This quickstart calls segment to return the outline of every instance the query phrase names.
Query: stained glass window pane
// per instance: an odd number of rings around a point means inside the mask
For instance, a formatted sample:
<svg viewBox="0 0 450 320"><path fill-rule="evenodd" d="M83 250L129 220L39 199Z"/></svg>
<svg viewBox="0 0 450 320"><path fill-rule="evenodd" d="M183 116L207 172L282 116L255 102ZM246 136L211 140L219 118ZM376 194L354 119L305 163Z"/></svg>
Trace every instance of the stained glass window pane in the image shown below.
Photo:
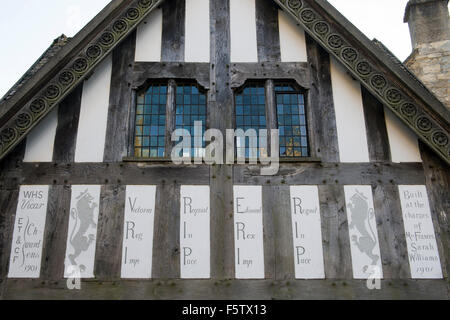
<svg viewBox="0 0 450 320"><path fill-rule="evenodd" d="M150 85L148 89L138 94L137 100L135 132L134 157L164 157L165 153L164 142L161 149L161 142L165 141L166 119L167 85L155 83Z"/></svg>
<svg viewBox="0 0 450 320"><path fill-rule="evenodd" d="M277 109L277 115L280 140L280 157L309 157L309 150L306 118L304 100L304 96L296 89L294 85L287 83L280 83L275 86Z"/></svg>
<svg viewBox="0 0 450 320"><path fill-rule="evenodd" d="M246 158L255 157L259 157L262 153L267 155L267 150L259 145L259 129L266 129L265 94L264 83L248 83L242 91L241 91L236 94L235 99L236 129L241 129L245 131L252 129L256 130L256 132L258 139L258 143L257 148L250 148L250 138L245 136L245 143L238 138L236 138L236 149L237 155L244 154Z"/></svg>
<svg viewBox="0 0 450 320"><path fill-rule="evenodd" d="M189 131L191 135L191 142L190 157L203 157L204 155L206 144L203 138L206 126L206 92L197 85L193 83L177 83L176 98L176 106L175 125L176 129L185 129ZM201 132L199 132L199 136L196 141L194 134L194 126L196 121L201 121ZM182 149L176 151L181 156ZM181 137L178 142L174 142L177 144L181 141ZM189 154L183 154L183 156L189 156Z"/></svg>

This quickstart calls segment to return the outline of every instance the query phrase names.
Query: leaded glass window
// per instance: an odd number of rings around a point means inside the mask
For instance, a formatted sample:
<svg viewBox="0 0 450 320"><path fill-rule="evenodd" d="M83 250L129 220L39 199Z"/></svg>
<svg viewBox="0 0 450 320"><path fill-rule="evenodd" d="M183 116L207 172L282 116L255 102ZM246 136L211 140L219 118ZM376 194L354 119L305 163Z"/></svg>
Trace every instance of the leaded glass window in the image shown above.
<svg viewBox="0 0 450 320"><path fill-rule="evenodd" d="M177 129L186 129L191 135L190 156L195 157L203 157L206 145L203 137L205 131L207 112L206 107L207 105L206 92L202 90L199 86L193 83L177 83L176 92L176 104L175 127ZM194 125L196 121L201 121L201 129L200 136L196 138L194 136ZM189 156L189 154L183 154L183 156Z"/></svg>
<svg viewBox="0 0 450 320"><path fill-rule="evenodd" d="M293 84L287 83L277 83L275 87L277 118L280 140L280 157L308 157L309 155L307 123L306 117L304 96Z"/></svg>
<svg viewBox="0 0 450 320"><path fill-rule="evenodd" d="M236 129L242 129L244 132L250 129L255 129L257 134L259 137L259 129L267 129L266 122L266 100L264 83L256 83L248 83L239 93L238 91L235 97L235 107ZM260 156L262 152L266 152L265 149L262 149L258 142L258 148L250 148L250 139L245 136L245 142L238 138L236 140L236 151L239 156L243 151L246 158Z"/></svg>
<svg viewBox="0 0 450 320"><path fill-rule="evenodd" d="M142 92L138 93L137 100L135 130L134 153L134 157L151 157L153 158L165 156L166 115L167 91L167 84L161 83L154 83L149 86L148 89Z"/></svg>

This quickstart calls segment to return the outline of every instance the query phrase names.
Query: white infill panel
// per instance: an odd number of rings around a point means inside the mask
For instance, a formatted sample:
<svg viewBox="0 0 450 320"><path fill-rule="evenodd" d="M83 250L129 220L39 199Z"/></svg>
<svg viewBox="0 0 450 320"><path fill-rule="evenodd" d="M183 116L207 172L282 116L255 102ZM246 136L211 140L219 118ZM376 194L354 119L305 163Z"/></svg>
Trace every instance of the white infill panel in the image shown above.
<svg viewBox="0 0 450 320"><path fill-rule="evenodd" d="M437 246L435 233L433 225L426 187L424 185L412 186L400 185L399 189L407 246L412 279L442 279L443 277L438 249Z"/></svg>
<svg viewBox="0 0 450 320"><path fill-rule="evenodd" d="M79 121L76 144L75 155L75 162L103 162L105 143L109 103L111 75L112 67L112 59L110 54L96 69L94 74L90 78L84 82L82 96Z"/></svg>
<svg viewBox="0 0 450 320"><path fill-rule="evenodd" d="M355 279L379 279L383 278L382 265L375 213L374 208L372 190L371 186L356 185L350 186L344 186L347 217L348 221L353 273Z"/></svg>
<svg viewBox="0 0 450 320"><path fill-rule="evenodd" d="M163 18L162 9L156 9L151 12L145 20L141 22L137 28L136 37L136 42L135 61L140 62L161 62L162 32L162 23Z"/></svg>
<svg viewBox="0 0 450 320"><path fill-rule="evenodd" d="M142 279L149 279L152 275L152 261L155 206L156 186L126 186L125 215L123 230L122 262L121 273L121 278Z"/></svg>
<svg viewBox="0 0 450 320"><path fill-rule="evenodd" d="M210 15L209 0L186 0L186 12L185 35L185 62L210 62Z"/></svg>
<svg viewBox="0 0 450 320"><path fill-rule="evenodd" d="M237 279L261 279L265 278L264 267L263 228L262 195L262 186L234 186L234 221L235 251L235 275Z"/></svg>
<svg viewBox="0 0 450 320"><path fill-rule="evenodd" d="M385 107L384 109L385 113L385 118L390 148L392 162L400 163L403 162L422 162L418 144L418 138L406 125L402 123L400 119L396 116L390 110Z"/></svg>
<svg viewBox="0 0 450 320"><path fill-rule="evenodd" d="M72 187L68 236L66 245L65 264L65 278L76 278L78 274L82 278L93 278L97 232L100 194L101 186L97 185L73 185Z"/></svg>
<svg viewBox="0 0 450 320"><path fill-rule="evenodd" d="M11 250L9 270L8 278L39 278L42 258L42 251L47 209L49 186L21 186L19 192L19 196L16 213Z"/></svg>
<svg viewBox="0 0 450 320"><path fill-rule="evenodd" d="M369 162L369 154L367 140L365 121L360 83L352 79L338 63L333 57L331 60L331 76L334 102L336 117L336 122L340 160L342 162Z"/></svg>
<svg viewBox="0 0 450 320"><path fill-rule="evenodd" d="M293 235L295 274L296 279L325 279L321 226L320 207L317 186L290 186L292 227Z"/></svg>
<svg viewBox="0 0 450 320"><path fill-rule="evenodd" d="M26 139L26 148L23 162L52 162L53 156L54 144L58 121L58 107L57 107L49 113L29 134Z"/></svg>
<svg viewBox="0 0 450 320"><path fill-rule="evenodd" d="M231 62L258 62L256 27L256 17L255 0L230 0L230 21L231 43ZM219 43L215 45L222 45Z"/></svg>
<svg viewBox="0 0 450 320"><path fill-rule="evenodd" d="M306 42L305 33L303 29L296 24L292 17L283 11L279 10L278 18L279 22L279 35L280 39L281 61L284 62L307 62L307 57Z"/></svg>
<svg viewBox="0 0 450 320"><path fill-rule="evenodd" d="M209 186L181 186L180 198L180 262L181 278L188 279L206 279L210 278L210 191Z"/></svg>

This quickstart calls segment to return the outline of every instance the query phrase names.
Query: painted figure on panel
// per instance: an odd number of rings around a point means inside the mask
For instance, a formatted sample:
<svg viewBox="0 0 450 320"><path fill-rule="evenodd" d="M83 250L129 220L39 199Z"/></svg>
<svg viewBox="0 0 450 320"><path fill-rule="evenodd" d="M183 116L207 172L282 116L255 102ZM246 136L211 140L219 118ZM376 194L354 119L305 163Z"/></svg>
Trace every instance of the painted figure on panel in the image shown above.
<svg viewBox="0 0 450 320"><path fill-rule="evenodd" d="M356 193L351 198L351 203L348 204L348 207L351 212L351 222L349 226L350 229L356 229L360 234L359 240L356 235L353 235L351 240L353 241L361 252L366 254L368 257L372 259L372 265L376 265L380 257L372 252L377 245L377 238L370 223L370 218L374 217L374 212L373 208L369 208L367 198L356 189Z"/></svg>
<svg viewBox="0 0 450 320"><path fill-rule="evenodd" d="M72 265L77 265L76 259L82 252L87 251L90 246L95 240L95 234L86 234L91 225L94 229L97 225L94 221L94 211L98 204L92 201L95 199L89 193L87 189L77 197L76 208L71 208L71 217L76 221L70 237L70 243L74 249L74 253L69 255ZM81 272L85 266L80 265Z"/></svg>

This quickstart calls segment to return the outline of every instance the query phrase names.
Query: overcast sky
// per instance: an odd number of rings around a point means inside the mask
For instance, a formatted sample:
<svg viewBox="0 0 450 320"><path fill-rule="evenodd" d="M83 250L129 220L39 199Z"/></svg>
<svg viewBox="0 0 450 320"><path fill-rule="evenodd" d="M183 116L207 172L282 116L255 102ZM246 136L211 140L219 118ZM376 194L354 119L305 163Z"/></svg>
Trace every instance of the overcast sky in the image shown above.
<svg viewBox="0 0 450 320"><path fill-rule="evenodd" d="M41 55L55 39L63 33L68 36L72 36L94 17L110 0L23 0L19 1L3 0L0 3L0 39L2 39L2 49L0 53L0 97L2 97ZM381 41L403 61L411 53L411 47L408 28L407 24L403 24L403 15L407 0L329 0L338 10L371 39L376 38Z"/></svg>

